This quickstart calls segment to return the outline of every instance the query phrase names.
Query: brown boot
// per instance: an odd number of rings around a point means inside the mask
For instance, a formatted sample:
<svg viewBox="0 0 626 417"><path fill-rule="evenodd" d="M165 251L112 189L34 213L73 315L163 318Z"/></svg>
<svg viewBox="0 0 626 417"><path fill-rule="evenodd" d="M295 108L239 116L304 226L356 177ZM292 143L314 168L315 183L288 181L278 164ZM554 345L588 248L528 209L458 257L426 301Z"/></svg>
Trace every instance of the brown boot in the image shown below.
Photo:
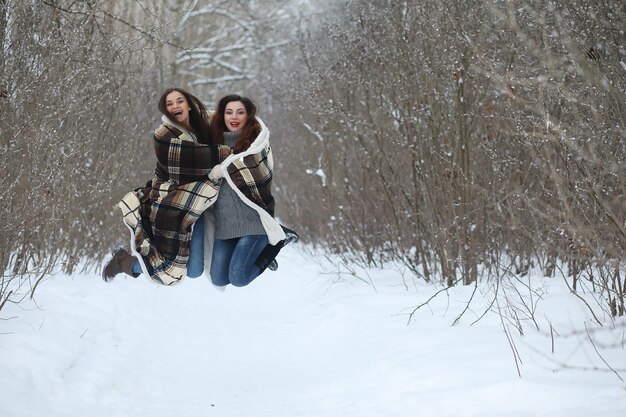
<svg viewBox="0 0 626 417"><path fill-rule="evenodd" d="M140 275L132 271L133 264L137 259L136 257L130 254L124 248L118 248L113 252L113 256L107 263L103 269L102 273L102 277L104 281L108 282L112 281L117 274L124 273L136 278Z"/></svg>

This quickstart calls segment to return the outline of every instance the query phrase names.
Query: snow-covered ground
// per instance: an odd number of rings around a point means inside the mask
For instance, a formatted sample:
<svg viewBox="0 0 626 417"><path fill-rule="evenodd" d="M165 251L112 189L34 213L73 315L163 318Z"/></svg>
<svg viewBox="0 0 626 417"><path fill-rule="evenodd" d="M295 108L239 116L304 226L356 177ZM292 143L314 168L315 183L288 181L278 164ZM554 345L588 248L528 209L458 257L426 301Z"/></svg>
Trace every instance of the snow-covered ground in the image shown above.
<svg viewBox="0 0 626 417"><path fill-rule="evenodd" d="M481 286L459 324L451 325L466 305L474 287L459 287L440 295L418 311L407 326L408 313L441 288L409 282L395 270L371 270L357 278L330 272L294 247L281 252L278 272L267 272L246 288L230 288L221 294L204 279L187 280L175 288L160 287L142 279L123 278L106 285L95 273L71 276L57 275L40 285L34 301L5 306L0 315L0 416L135 417L323 417L450 416L512 417L626 417L626 385L604 362L626 377L624 321L617 322L619 329L592 333L593 345L584 329L596 330L584 306L567 291L562 279L532 278L531 283L545 293L537 304L531 302L540 331L527 321L523 337L509 322L492 313L472 325L492 300L486 286ZM549 322L555 331L552 343Z"/></svg>

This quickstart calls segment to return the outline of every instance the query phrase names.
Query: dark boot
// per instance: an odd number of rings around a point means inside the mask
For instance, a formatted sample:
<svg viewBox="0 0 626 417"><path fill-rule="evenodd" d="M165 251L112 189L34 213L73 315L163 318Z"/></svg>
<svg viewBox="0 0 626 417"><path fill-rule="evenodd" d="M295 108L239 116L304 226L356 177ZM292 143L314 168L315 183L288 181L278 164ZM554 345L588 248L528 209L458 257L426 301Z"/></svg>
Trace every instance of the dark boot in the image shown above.
<svg viewBox="0 0 626 417"><path fill-rule="evenodd" d="M124 273L133 277L137 278L140 274L132 272L132 268L137 258L129 253L123 248L118 248L113 252L113 256L111 260L109 260L103 269L102 273L102 277L104 281L108 282L112 281L115 276L121 273Z"/></svg>
<svg viewBox="0 0 626 417"><path fill-rule="evenodd" d="M275 271L278 269L278 264L276 260L276 257L282 248L291 243L295 243L299 241L299 235L293 230L281 225L281 227L285 233L286 238L275 245L268 244L255 261L255 265L260 268L261 274L266 268Z"/></svg>
<svg viewBox="0 0 626 417"><path fill-rule="evenodd" d="M282 247L284 240L275 245L268 244L263 250L257 258L254 264L259 268L261 273L268 268L273 271L277 270L278 266L277 262L275 260L277 255L280 251Z"/></svg>
<svg viewBox="0 0 626 417"><path fill-rule="evenodd" d="M291 243L297 243L299 240L299 235L293 230L281 225L281 227L285 233L286 234L286 238L283 242L283 247Z"/></svg>
<svg viewBox="0 0 626 417"><path fill-rule="evenodd" d="M272 271L276 271L278 268L278 264L275 258L269 263L270 264L266 267Z"/></svg>

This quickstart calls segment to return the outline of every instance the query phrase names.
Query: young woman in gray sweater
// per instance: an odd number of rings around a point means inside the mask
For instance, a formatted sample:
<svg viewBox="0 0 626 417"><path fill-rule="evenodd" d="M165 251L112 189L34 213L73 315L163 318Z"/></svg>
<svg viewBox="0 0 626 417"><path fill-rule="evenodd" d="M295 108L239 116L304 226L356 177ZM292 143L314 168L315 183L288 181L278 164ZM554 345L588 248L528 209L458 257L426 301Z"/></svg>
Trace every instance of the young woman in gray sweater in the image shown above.
<svg viewBox="0 0 626 417"><path fill-rule="evenodd" d="M208 177L221 181L218 199L212 209L214 224L214 236L210 264L210 274L213 284L219 287L223 287L229 284L240 287L247 285L268 267L274 271L277 267L275 256L283 246L298 239L298 234L282 225L286 238L272 246L268 239L267 227L260 215L264 211L274 218L274 200L271 194L271 168L273 164L271 151L268 145L265 151L241 159L244 165L231 164L225 169L218 164ZM213 144L223 144L231 147L235 156L247 151L261 132L262 128L256 116L256 107L250 99L237 95L228 95L220 100L211 118ZM262 183L256 182L251 184L246 173L239 167L244 166L252 171L266 167L268 172ZM230 181L218 179L229 175Z"/></svg>

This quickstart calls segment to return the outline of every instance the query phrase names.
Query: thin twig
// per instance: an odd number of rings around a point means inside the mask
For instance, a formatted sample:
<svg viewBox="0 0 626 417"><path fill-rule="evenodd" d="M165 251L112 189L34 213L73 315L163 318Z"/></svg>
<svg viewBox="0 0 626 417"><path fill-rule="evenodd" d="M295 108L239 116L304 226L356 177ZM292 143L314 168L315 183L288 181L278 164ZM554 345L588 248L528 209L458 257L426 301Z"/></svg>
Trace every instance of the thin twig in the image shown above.
<svg viewBox="0 0 626 417"><path fill-rule="evenodd" d="M509 332L502 316L502 314L500 314L501 323L508 342L513 354L517 371L519 377L521 378L521 373L519 364L518 360L519 356L519 354L516 349L512 337ZM498 309L500 309L499 304L498 305Z"/></svg>
<svg viewBox="0 0 626 417"><path fill-rule="evenodd" d="M623 382L624 380L616 370L608 364L608 363L603 357L600 353L595 344L590 334L589 333L586 322L584 323L587 336L593 347L596 352L600 358L609 369Z"/></svg>
<svg viewBox="0 0 626 417"><path fill-rule="evenodd" d="M115 15L106 11L107 10L98 9L103 15L111 19L129 27L134 30L144 35L153 40L182 50L187 52L187 48L174 43L168 40L159 39L154 35L135 25ZM66 13L72 14L83 15L87 15L91 16L93 14L90 13L64 8L52 3L47 0L42 0L43 3L49 6Z"/></svg>
<svg viewBox="0 0 626 417"><path fill-rule="evenodd" d="M417 311L418 310L424 306L429 304L431 300L432 300L437 297L440 293L448 291L448 290L456 285L463 277L459 277L456 281L452 283L452 285L447 286L438 291L434 294L427 300L416 307L413 310L409 315L408 321L407 322L407 326L409 325L414 315Z"/></svg>
<svg viewBox="0 0 626 417"><path fill-rule="evenodd" d="M467 302L463 310L452 323L453 326L459 323L460 320L467 310L469 310L469 307L477 291L478 285L478 280L475 280L475 285L469 300Z"/></svg>

